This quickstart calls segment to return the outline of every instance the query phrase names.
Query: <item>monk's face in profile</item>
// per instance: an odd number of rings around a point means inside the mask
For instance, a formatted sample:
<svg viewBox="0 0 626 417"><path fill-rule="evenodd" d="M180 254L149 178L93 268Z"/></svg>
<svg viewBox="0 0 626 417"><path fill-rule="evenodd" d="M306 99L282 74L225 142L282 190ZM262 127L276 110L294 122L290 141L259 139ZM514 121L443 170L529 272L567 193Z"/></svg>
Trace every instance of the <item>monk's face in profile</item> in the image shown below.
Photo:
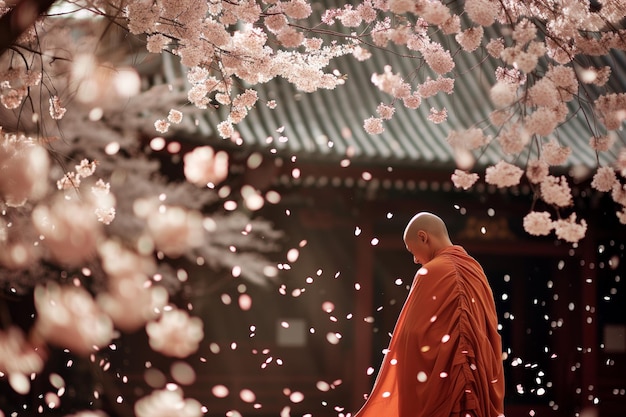
<svg viewBox="0 0 626 417"><path fill-rule="evenodd" d="M408 251L412 254L414 263L417 264L422 265L426 263L431 260L431 249L428 243L429 241L424 231L421 230L416 233L405 237L405 245Z"/></svg>

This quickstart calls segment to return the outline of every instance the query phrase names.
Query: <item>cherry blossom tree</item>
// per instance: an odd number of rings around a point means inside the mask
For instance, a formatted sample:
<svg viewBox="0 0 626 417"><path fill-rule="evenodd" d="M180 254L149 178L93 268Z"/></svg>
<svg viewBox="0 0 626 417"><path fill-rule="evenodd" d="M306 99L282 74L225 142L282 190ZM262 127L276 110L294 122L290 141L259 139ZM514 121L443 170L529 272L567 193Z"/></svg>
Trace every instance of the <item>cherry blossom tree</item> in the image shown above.
<svg viewBox="0 0 626 417"><path fill-rule="evenodd" d="M571 211L571 180L558 174L573 150L561 141L559 131L571 118L585 117L589 129L584 138L598 155L598 167L591 184L594 189L611 195L616 204L616 214L623 224L626 220L623 178L626 164L626 154L621 149L620 131L625 109L623 93L612 88L611 56L624 53L624 8L618 0L592 1L510 1L476 0L457 2L388 0L362 2L357 5L326 6L319 18L313 12L312 2L291 0L279 1L201 2L129 2L82 5L83 9L127 29L131 34L144 37L147 51L157 54L172 53L189 69L187 100L201 110L217 106L229 108L229 114L217 127L223 138L229 138L259 99L253 87L277 77L285 78L303 92L336 88L345 82L345 74L328 71L328 65L335 56L350 55L359 60L367 60L375 49L397 49L407 57L422 62L414 73L402 74L387 66L382 74L372 74L372 83L390 96L389 102L377 104L376 115L364 120L363 129L374 135L382 132L386 123L392 123L396 105L415 109L429 96L454 93L455 57L465 53L483 54L497 63L491 94L493 110L489 121L478 120L468 129L451 131L447 140L457 155L458 169L452 176L455 185L468 189L478 178L472 170L483 166L475 158L487 147L500 147L506 158L484 172L484 181L502 189L527 181L538 198L554 209L549 217L530 217L544 220L541 235L555 230L558 237L573 243L585 236L586 222ZM168 118L154 121L157 132L164 133L183 116L175 109ZM447 118L447 109L431 109L430 122L439 124ZM59 106L57 97L50 100L52 111Z"/></svg>
<svg viewBox="0 0 626 417"><path fill-rule="evenodd" d="M526 232L539 236L555 232L556 237L574 244L585 236L587 223L574 212L570 177L563 169L573 151L561 141L560 129L574 118L585 117L588 129L579 138L596 152L598 164L591 185L597 192L611 194L619 220L626 224L626 152L621 128L626 117L626 93L620 90L610 65L626 50L625 7L620 0L465 0L373 0L338 5L302 0L84 0L58 2L23 0L13 4L1 2L0 92L2 136L0 143L0 264L3 286L17 292L32 289L39 317L30 335L13 328L0 332L0 371L8 375L15 391L28 392L28 374L42 370L47 344L63 346L83 355L108 344L116 330L146 327L152 349L181 358L193 351L202 335L200 323L169 302L168 295L185 276L166 261L183 257L194 263L212 263L260 281L277 272L268 261L254 254L263 248L258 236L278 238L269 224L251 221L238 207L254 210L265 200L256 193L233 197L224 183L228 180L229 156L207 146L189 150L174 146L166 150L183 158L185 181L169 181L152 155L164 147L161 135L194 113L228 109L216 129L225 140L236 135L237 127L257 105L277 106L275 102L260 103L255 86L282 77L304 93L341 87L350 78L329 68L333 59L344 55L363 62L378 50L390 50L420 63L411 74L388 66L371 76L372 85L389 95L386 103L372 103L372 116L363 121L363 129L374 136L393 123L396 108L416 109L436 94L454 94L456 56L476 53L497 64L490 92L492 110L489 120L476 120L473 126L450 131L446 139L456 156L457 169L450 175L455 186L468 190L481 178L500 189L526 182L550 211L530 209L523 222ZM189 70L178 86L140 80L137 69L159 58L159 53L174 56ZM156 392L137 404L137 415L150 415L160 401L178 401L189 415L199 415L200 407L177 392ZM483 167L479 157L486 147L499 147L505 156L494 166ZM431 109L429 123L441 123L448 118L448 109ZM168 117L152 118L154 108Z"/></svg>

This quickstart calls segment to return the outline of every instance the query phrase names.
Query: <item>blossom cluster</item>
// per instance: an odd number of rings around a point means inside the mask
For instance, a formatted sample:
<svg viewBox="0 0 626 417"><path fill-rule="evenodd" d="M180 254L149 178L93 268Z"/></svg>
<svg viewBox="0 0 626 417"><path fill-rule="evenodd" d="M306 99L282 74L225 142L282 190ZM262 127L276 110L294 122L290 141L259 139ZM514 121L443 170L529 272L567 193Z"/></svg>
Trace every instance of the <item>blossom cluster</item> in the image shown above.
<svg viewBox="0 0 626 417"><path fill-rule="evenodd" d="M382 48L393 42L419 54L423 62L438 77L432 80L428 74L416 84L408 79L414 74L403 75L387 65L383 73L372 75L372 84L392 97L392 104L379 104L378 108L404 103L406 107L417 108L424 99L440 93L453 94L454 55L482 50L497 63L490 92L493 108L489 121L498 133L495 141L479 127L450 131L447 140L455 155L458 168L451 177L455 186L468 189L479 179L479 174L469 172L476 162L471 151L498 144L505 156L510 156L512 161L525 161L521 167L503 160L485 169L485 181L500 188L519 185L524 174L540 199L553 206L557 213L572 205L571 185L566 177L551 176L551 166L556 169L566 164L573 149L556 140L559 127L572 116L569 104L576 100L586 106L580 110L593 109L585 116L596 120L590 124L590 145L596 153L611 151L616 133L626 118L626 93L604 90L598 93L598 98L590 102L589 88L606 87L611 75L611 67L575 64L574 57L580 54L594 56L610 54L611 48L626 51L625 32L615 25L626 17L626 9L615 0L604 1L597 7L585 7L575 0L562 1L559 6L563 13L556 19L549 3L537 1L521 2L495 2L483 0L468 0L459 11L437 1L420 0L415 2L396 0L386 2L368 1L356 8L349 5L326 12L324 22L330 24L350 22L350 27L369 24L365 16L380 15L372 26L370 43ZM610 193L622 209L616 213L623 223L626 211L620 200L624 182L615 174L621 171L620 166L599 166L590 185L596 190ZM556 236L574 243L585 235L586 225L571 216L553 223L560 227ZM382 116L365 119L364 128L370 135L384 132L384 123L391 118ZM434 123L441 123L447 116L446 109L431 109L428 119ZM537 220L542 216L526 223L528 233L537 234ZM518 158L532 147L537 159ZM496 28L487 32L484 28Z"/></svg>
<svg viewBox="0 0 626 417"><path fill-rule="evenodd" d="M170 52L178 56L182 64L189 69L189 83L188 96L190 103L202 109L212 106L227 106L229 115L218 130L223 137L229 137L233 132L232 125L240 122L256 102L256 91L249 89L241 93L234 88L242 81L250 85L266 82L275 77L281 77L292 83L301 91L311 92L321 88L332 89L343 82L343 75L323 70L333 58L351 53L353 49L353 44L324 44L320 38L306 36L304 31L297 25L312 14L311 4L304 0L254 2L199 2L170 0L151 4L149 8L140 2L131 2L123 11L130 32L134 34L147 34L147 51L154 53ZM162 133L166 132L172 120L159 119L155 124L155 128Z"/></svg>
<svg viewBox="0 0 626 417"><path fill-rule="evenodd" d="M202 321L170 304L168 290L158 284L156 263L152 251L157 250L169 256L178 256L190 247L201 245L206 227L197 211L137 201L137 211L145 216L147 235L137 237L140 243L124 242L106 232L116 216L116 200L111 191L110 183L95 177L99 162L83 159L55 182L57 191L48 186L55 173L46 149L37 141L23 135L3 134L0 144L0 167L7 175L0 180L0 269L19 271L34 263L45 262L67 271L81 270L84 277L92 276L91 265L98 263L106 277L106 287L93 294L88 285L75 278L69 283L40 279L34 284L34 305L36 312L34 322L28 334L15 327L0 330L0 375L7 375L12 389L26 395L30 390L30 377L42 371L48 355L48 345L64 348L77 355L88 356L110 344L118 335L117 331L132 332L145 326L151 346L164 354L184 358L195 352L204 334ZM28 228L21 220L27 216Z"/></svg>
<svg viewBox="0 0 626 417"><path fill-rule="evenodd" d="M376 103L376 113L363 121L363 129L373 135L381 134L393 119L398 105L413 110L437 94L453 94L455 79L464 75L457 73L456 57L466 54L478 54L495 64L495 72L485 77L492 82L490 93L493 110L489 118L491 131L480 133L479 121L464 132L461 126L454 126L448 137L460 170L470 170L477 161L472 156L488 146L499 146L507 161L526 161L523 168L540 199L544 196L539 185L551 167L565 164L571 149L555 140L562 125L580 109L589 122L590 146L597 152L611 152L614 134L626 118L626 93L611 90L611 67L590 61L582 66L574 62L577 55L600 56L626 50L625 31L620 28L626 12L619 0L603 0L592 8L574 0L564 0L559 3L560 14L556 17L550 2L469 0L457 8L438 0L368 0L318 12L309 0L209 1L165 0L148 4L142 1L114 2L110 6L119 8L114 18L132 34L145 37L147 52L174 54L189 71L184 86L189 104L201 110L222 109L223 120L215 127L222 138L237 137L237 127L260 101L254 86L281 77L303 92L334 88L346 82L347 76L330 67L331 60L349 54L359 61L369 60L377 49L392 48L412 61L410 74L388 65L371 75L372 84L392 98L388 103ZM22 65L12 65L1 74L0 101L7 109L18 109L31 89L42 81L41 71ZM68 68L80 96L91 96L99 84L94 79L79 74L99 72L87 54L82 54L79 68ZM154 122L155 131L163 134L183 120L184 108L178 106ZM49 100L50 119L58 120L65 116L64 98L51 93ZM438 124L448 120L449 108L429 105L428 121ZM599 170L593 186L599 190L612 191L606 170ZM496 178L501 170L487 166L490 173L488 183L515 185L516 176L504 182ZM275 98L263 98L270 109L277 106ZM519 158L525 151L536 155L536 159Z"/></svg>

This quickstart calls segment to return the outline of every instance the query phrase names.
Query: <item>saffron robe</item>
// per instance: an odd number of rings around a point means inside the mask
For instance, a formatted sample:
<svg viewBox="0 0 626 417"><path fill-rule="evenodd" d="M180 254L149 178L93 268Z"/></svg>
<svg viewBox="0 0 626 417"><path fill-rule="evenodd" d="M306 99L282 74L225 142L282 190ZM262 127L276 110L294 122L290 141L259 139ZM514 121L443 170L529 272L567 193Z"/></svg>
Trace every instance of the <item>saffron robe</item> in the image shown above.
<svg viewBox="0 0 626 417"><path fill-rule="evenodd" d="M440 250L433 259L418 270L397 322L385 357L371 393L364 405L354 417L448 417L452 416L493 417L503 416L504 380L501 343L501 338L497 330L497 316L492 291L481 266L460 246L455 245Z"/></svg>

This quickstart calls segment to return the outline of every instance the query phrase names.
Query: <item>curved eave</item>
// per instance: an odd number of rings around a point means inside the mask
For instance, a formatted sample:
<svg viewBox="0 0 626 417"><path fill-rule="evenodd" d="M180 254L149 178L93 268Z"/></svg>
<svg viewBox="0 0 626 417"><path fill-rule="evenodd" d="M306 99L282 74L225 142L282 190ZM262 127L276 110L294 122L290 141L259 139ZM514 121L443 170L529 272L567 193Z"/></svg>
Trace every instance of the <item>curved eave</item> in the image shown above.
<svg viewBox="0 0 626 417"><path fill-rule="evenodd" d="M254 87L259 95L259 101L244 120L235 126L243 146L270 152L280 156L320 162L341 160L347 158L356 163L422 168L450 168L455 166L454 154L446 141L449 132L475 126L484 127L487 134L496 134L495 130L488 126L489 114L492 110L488 92L494 81L495 61L486 56L459 51L455 57L456 66L450 76L455 78L455 89L453 94L440 93L423 101L417 110L406 109L401 102L395 104L396 112L392 120L384 122L385 131L378 135L370 135L363 129L363 120L375 115L378 103L393 103L393 98L379 91L370 81L371 73L383 73L385 65L391 65L392 70L406 74L417 71L418 79L423 81L429 74L423 66L417 70L420 60L380 50L372 49L373 58L360 63L352 56L339 57L331 63L330 68L348 76L344 84L332 90L319 90L312 93L298 92L288 81L278 78ZM597 155L589 145L588 117L579 110L553 134L564 145L570 146L573 151L567 163L570 167L580 165L591 167L615 160L615 152L607 152ZM216 132L215 126L227 117L224 110L207 109L186 120L178 131L194 137L196 141L217 145L222 141ZM186 70L175 56L163 54L163 70L167 82L172 84L186 78ZM499 146L495 143L475 152L477 166L487 166L512 157L503 154ZM612 83L618 82L621 89L626 78L623 56L621 52L611 59L613 70ZM427 119L431 108L439 109L447 108L448 120L436 125ZM273 110L266 106L267 100L276 100L278 106ZM526 160L530 149L518 157ZM571 103L572 110L578 104Z"/></svg>

